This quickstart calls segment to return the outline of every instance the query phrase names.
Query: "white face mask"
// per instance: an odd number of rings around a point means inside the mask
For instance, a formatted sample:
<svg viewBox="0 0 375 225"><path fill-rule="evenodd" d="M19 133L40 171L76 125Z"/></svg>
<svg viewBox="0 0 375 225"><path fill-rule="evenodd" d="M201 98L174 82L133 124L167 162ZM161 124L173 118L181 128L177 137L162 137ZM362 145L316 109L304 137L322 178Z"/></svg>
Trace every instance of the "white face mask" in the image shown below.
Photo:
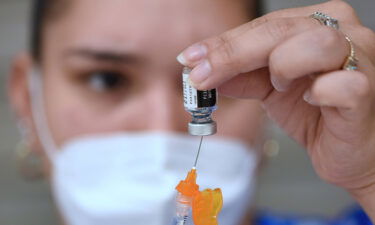
<svg viewBox="0 0 375 225"><path fill-rule="evenodd" d="M160 225L171 224L175 209L174 205L175 187L179 181L185 178L187 172L191 169L199 142L199 138L186 135L170 134L157 132L135 133L121 133L82 137L69 141L60 149L56 149L53 140L50 135L43 110L43 103L41 92L41 81L38 74L32 74L30 81L30 88L32 97L33 113L39 136L53 164L52 179L53 193L60 212L68 225L121 225L125 224L134 225ZM238 141L220 138L211 137L205 139L202 147L202 151L198 163L198 183L201 189L210 188L222 188L224 204L218 223L225 225L238 225L245 213L252 198L255 185L255 171L257 163L257 158L254 151L249 150L247 146Z"/></svg>

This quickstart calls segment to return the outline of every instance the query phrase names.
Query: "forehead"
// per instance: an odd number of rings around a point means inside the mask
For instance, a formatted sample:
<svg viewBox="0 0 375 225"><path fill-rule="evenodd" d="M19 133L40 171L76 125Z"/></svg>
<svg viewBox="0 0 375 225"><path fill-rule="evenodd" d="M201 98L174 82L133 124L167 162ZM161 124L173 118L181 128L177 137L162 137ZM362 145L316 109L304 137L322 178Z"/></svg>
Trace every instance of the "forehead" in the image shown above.
<svg viewBox="0 0 375 225"><path fill-rule="evenodd" d="M163 45L167 45L171 48L181 48L181 45L186 45L215 34L222 32L230 27L233 22L226 14L222 2L230 5L232 0L188 0L184 1L166 0L74 0L70 5L62 17L50 25L49 29L54 30L55 38L59 37L65 41L74 42L70 44L80 44L105 45L127 46L127 48L146 48L151 50Z"/></svg>

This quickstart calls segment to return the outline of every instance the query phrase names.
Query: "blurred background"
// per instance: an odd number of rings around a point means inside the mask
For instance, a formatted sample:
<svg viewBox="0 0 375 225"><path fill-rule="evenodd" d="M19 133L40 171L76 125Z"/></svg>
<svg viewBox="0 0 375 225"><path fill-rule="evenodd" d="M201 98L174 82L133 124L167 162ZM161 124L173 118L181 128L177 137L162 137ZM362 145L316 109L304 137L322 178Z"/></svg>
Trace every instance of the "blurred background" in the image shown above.
<svg viewBox="0 0 375 225"><path fill-rule="evenodd" d="M6 84L10 61L16 52L27 47L30 0L0 0L0 144L0 225L46 225L57 224L57 215L54 209L49 190L45 181L29 182L23 180L17 172L15 152L15 147L19 138L7 101L6 92ZM256 201L258 208L269 209L277 212L310 215L332 216L353 203L352 199L343 191L318 179L312 168L304 150L294 142L286 137L277 127L270 125L268 129L270 139L265 147L268 157L266 167L262 172ZM373 13L375 9L375 0L352 0L349 1L358 13L365 25L375 30L375 17ZM323 1L303 0L265 0L265 11L267 12L283 8L293 7L318 3Z"/></svg>

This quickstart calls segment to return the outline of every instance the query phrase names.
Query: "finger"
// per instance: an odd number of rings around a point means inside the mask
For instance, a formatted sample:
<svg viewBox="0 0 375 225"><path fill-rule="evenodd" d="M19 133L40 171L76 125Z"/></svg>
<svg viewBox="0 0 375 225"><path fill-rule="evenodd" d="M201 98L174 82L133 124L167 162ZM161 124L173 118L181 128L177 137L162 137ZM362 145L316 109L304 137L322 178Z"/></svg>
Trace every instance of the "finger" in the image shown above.
<svg viewBox="0 0 375 225"><path fill-rule="evenodd" d="M330 16L338 20L343 23L350 24L356 24L361 23L354 9L351 5L346 2L342 0L330 0L332 1L327 1L323 3L312 5L296 8L289 8L275 11L270 13L266 15L269 19L273 18L288 17L306 17L316 12L321 12Z"/></svg>
<svg viewBox="0 0 375 225"><path fill-rule="evenodd" d="M322 26L311 18L282 18L284 19L272 20L253 29L248 30L245 32L239 32L235 29L227 32L221 35L204 41L200 43L200 50L206 57L196 63L186 63L188 66L193 67L190 78L195 87L199 89L207 89L214 88L237 75L268 66L268 59L270 54L275 47L287 39L297 34L311 29L315 29Z"/></svg>
<svg viewBox="0 0 375 225"><path fill-rule="evenodd" d="M272 83L275 88L279 91L286 91L293 81L306 75L326 72L339 69L341 68L346 58L350 52L350 45L346 40L344 35L340 32L331 28L322 26L316 29L305 32L295 36L289 39L274 49L270 56L269 65Z"/></svg>
<svg viewBox="0 0 375 225"><path fill-rule="evenodd" d="M304 95L304 100L312 105L321 106L336 107L341 111L343 115L353 116L353 113L357 115L368 112L367 108L371 107L371 98L373 94L371 90L370 82L366 75L357 71L337 71L319 76L312 85L311 88L306 91Z"/></svg>
<svg viewBox="0 0 375 225"><path fill-rule="evenodd" d="M353 8L349 4L344 1L340 0L334 0L323 3L304 7L283 9L271 12L263 16L257 18L253 20L234 29L233 28L233 33L241 34L247 30L252 29L270 21L271 20L282 18L299 17L307 17L316 11L323 12L329 15L333 16L341 22L358 24L360 22ZM185 50L183 54L178 55L178 61L184 65L188 65L190 60L191 62L200 60L204 56L204 52L201 54L197 54L197 48L200 47L199 44L195 44Z"/></svg>
<svg viewBox="0 0 375 225"><path fill-rule="evenodd" d="M288 8L274 11L253 20L243 27L250 28L254 28L267 22L276 19L280 18L301 17L307 17L311 15L315 12L321 12L325 14L329 15L333 17L341 22L348 24L356 24L360 23L359 19L354 9L351 5L344 1L340 0L332 0L323 3L301 7L295 8Z"/></svg>
<svg viewBox="0 0 375 225"><path fill-rule="evenodd" d="M237 98L250 98L254 99L263 100L274 90L269 78L269 68L262 68L245 74L243 74L236 76L230 80L219 87L219 91L220 95Z"/></svg>
<svg viewBox="0 0 375 225"><path fill-rule="evenodd" d="M336 0L310 6L295 8L291 8L279 10L272 12L260 17L253 20L234 29L232 33L241 34L250 29L253 29L272 20L281 18L300 17L307 17L316 11L323 12L329 15L333 16L341 22L358 24L359 20L353 8L349 4L345 2L340 0ZM204 57L207 52L205 48L198 43L188 48L181 54L177 58L180 63L184 65L191 65L195 66L194 62L200 61ZM201 47L204 50L200 51ZM339 14L336 12L340 12Z"/></svg>

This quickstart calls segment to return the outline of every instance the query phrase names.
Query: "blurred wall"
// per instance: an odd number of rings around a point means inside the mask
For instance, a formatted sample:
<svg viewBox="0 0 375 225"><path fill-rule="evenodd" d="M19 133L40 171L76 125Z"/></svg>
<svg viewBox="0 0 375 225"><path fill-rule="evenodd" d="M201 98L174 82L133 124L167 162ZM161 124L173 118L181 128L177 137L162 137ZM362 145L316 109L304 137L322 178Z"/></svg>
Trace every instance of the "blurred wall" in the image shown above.
<svg viewBox="0 0 375 225"><path fill-rule="evenodd" d="M30 0L0 0L0 144L0 225L44 225L57 224L56 215L47 186L45 181L33 182L26 182L17 174L15 161L14 148L18 140L18 135L6 100L5 87L10 60L16 52L26 47L26 41L28 30L28 16ZM352 202L350 197L343 191L321 181L317 178L303 149L289 139L276 127L271 126L269 130L270 136L279 143L279 151L275 150L271 153L265 169L262 173L257 200L258 206L284 212L290 212L325 215L333 215ZM373 13L375 6L375 0L351 0L352 5L356 8L364 23L375 30L375 19ZM266 5L267 11L276 10L282 8L292 7L321 2L309 0L267 0Z"/></svg>

